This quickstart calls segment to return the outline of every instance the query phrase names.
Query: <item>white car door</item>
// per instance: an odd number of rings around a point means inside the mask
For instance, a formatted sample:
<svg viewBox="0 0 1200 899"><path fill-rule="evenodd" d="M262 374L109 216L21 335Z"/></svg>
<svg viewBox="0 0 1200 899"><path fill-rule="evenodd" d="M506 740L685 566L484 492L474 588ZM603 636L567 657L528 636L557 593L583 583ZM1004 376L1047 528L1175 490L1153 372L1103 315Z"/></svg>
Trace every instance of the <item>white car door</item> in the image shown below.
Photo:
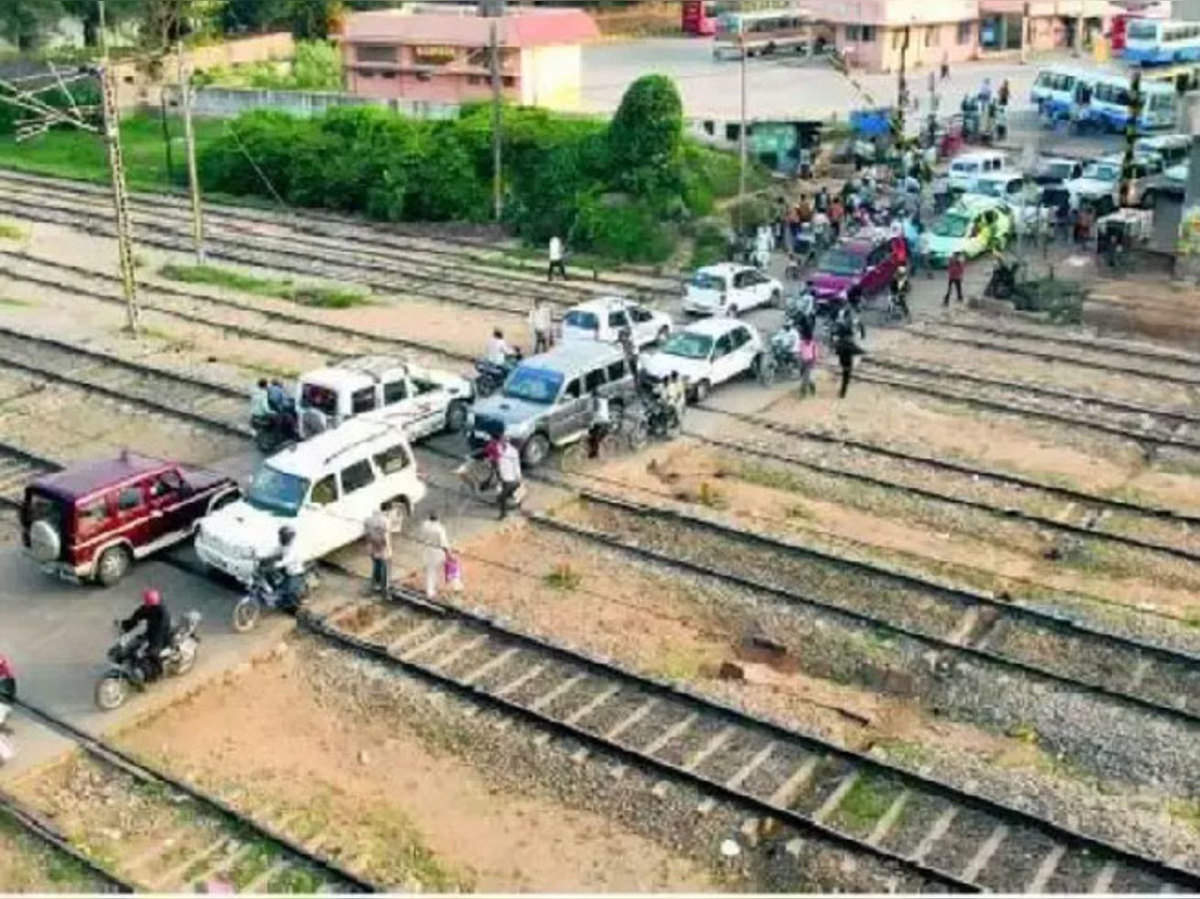
<svg viewBox="0 0 1200 899"><path fill-rule="evenodd" d="M657 339L654 317L650 311L640 306L629 306L628 311L633 324L635 342L639 346L644 346Z"/></svg>
<svg viewBox="0 0 1200 899"><path fill-rule="evenodd" d="M719 384L728 380L737 373L737 355L734 350L731 332L727 332L719 337L715 342L712 359L711 372L711 381L713 385Z"/></svg>
<svg viewBox="0 0 1200 899"><path fill-rule="evenodd" d="M415 427L409 433L417 437L425 437L438 432L444 427L449 394L443 387L434 381L414 374L409 381L409 386L414 394L410 400Z"/></svg>
<svg viewBox="0 0 1200 899"><path fill-rule="evenodd" d="M736 314L754 306L754 290L753 279L755 272L749 268L738 272L732 276L732 285L729 291L727 305L735 307L736 311L729 314Z"/></svg>
<svg viewBox="0 0 1200 899"><path fill-rule="evenodd" d="M318 480L312 487L308 498L299 511L295 524L300 552L303 558L309 561L321 558L345 543L341 536L345 525L338 515L340 494L336 475L332 473Z"/></svg>
<svg viewBox="0 0 1200 899"><path fill-rule="evenodd" d="M740 326L731 332L731 338L734 349L732 354L736 361L733 364L734 371L731 376L732 377L753 368L757 351L757 346L746 326Z"/></svg>
<svg viewBox="0 0 1200 899"><path fill-rule="evenodd" d="M339 546L345 545L359 539L363 534L366 519L378 508L380 501L378 490L374 488L376 476L369 460L363 458L349 464L340 471L339 476L342 495L335 511L339 518L338 534Z"/></svg>
<svg viewBox="0 0 1200 899"><path fill-rule="evenodd" d="M634 333L629 320L629 318L624 309L618 309L614 310L610 310L608 314L609 338L612 342L618 340L621 331L626 328L630 328L631 335Z"/></svg>

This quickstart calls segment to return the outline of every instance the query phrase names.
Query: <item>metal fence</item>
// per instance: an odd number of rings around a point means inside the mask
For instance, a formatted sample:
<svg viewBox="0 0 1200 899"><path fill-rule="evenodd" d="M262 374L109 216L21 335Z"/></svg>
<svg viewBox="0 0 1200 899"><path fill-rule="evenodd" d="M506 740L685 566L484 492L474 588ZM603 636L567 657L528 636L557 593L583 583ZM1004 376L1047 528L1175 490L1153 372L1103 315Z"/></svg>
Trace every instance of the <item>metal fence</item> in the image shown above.
<svg viewBox="0 0 1200 899"><path fill-rule="evenodd" d="M457 117L459 109L457 104L413 100L400 98L386 99L365 97L344 93L209 87L194 90L193 109L194 115L215 118L232 118L245 111L257 109L274 109L305 117L321 114L332 108L352 106L379 106L409 117L428 119L445 119ZM179 98L173 87L168 94L169 103L175 104Z"/></svg>

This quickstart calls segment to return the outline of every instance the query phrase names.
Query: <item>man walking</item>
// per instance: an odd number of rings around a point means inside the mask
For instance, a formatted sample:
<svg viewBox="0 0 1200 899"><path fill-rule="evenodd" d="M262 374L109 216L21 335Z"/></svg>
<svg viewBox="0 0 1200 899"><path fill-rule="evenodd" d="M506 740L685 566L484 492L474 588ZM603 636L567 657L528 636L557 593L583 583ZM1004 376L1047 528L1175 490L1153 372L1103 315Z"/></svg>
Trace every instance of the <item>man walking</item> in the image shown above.
<svg viewBox="0 0 1200 899"><path fill-rule="evenodd" d="M501 444L497 467L501 485L499 497L499 520L507 518L509 500L513 498L521 484L521 466L519 453L506 434L501 436Z"/></svg>
<svg viewBox="0 0 1200 899"><path fill-rule="evenodd" d="M436 599L438 583L443 571L446 559L451 549L445 529L435 512L430 512L426 520L421 527L421 539L424 544L425 578L425 589L426 597L431 600Z"/></svg>
<svg viewBox="0 0 1200 899"><path fill-rule="evenodd" d="M861 354L862 350L854 340L854 322L855 316L851 307L843 306L835 323L835 349L841 370L841 383L839 393L839 399L845 397L851 378L854 360L854 356Z"/></svg>
<svg viewBox="0 0 1200 899"><path fill-rule="evenodd" d="M563 280L567 280L564 262L564 248L561 240L557 235L553 235L549 242L549 255L548 280L552 281L555 272L557 271Z"/></svg>
<svg viewBox="0 0 1200 899"><path fill-rule="evenodd" d="M963 303L962 283L965 267L962 254L957 252L951 255L948 265L948 283L943 302L944 307L949 307L951 291L955 291L959 303Z"/></svg>
<svg viewBox="0 0 1200 899"><path fill-rule="evenodd" d="M379 591L385 598L389 597L390 571L390 562L392 551L390 521L381 503L368 518L365 524L365 537L372 564L372 573L368 593Z"/></svg>
<svg viewBox="0 0 1200 899"><path fill-rule="evenodd" d="M534 304L529 316L529 323L533 340L533 353L537 354L550 349L552 342L551 330L552 326L551 312L549 306L541 296L534 300Z"/></svg>

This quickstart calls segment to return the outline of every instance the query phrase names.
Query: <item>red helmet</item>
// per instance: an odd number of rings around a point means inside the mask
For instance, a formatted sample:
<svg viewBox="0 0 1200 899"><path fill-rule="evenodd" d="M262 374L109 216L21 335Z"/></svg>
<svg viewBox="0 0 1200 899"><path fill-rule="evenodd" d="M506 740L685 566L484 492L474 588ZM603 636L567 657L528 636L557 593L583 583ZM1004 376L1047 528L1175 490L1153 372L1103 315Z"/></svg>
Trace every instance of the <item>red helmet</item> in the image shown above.
<svg viewBox="0 0 1200 899"><path fill-rule="evenodd" d="M146 589L142 595L143 605L150 606L157 606L161 604L161 596L158 590L152 589Z"/></svg>

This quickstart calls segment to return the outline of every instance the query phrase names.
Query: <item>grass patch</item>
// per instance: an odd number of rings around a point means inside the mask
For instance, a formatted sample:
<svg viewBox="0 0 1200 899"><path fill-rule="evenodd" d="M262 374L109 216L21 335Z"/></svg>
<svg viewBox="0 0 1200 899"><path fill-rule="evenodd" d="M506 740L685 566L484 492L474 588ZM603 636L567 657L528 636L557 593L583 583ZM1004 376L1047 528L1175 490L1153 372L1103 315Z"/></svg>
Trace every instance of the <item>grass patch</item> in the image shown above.
<svg viewBox="0 0 1200 899"><path fill-rule="evenodd" d="M900 792L899 786L889 779L875 776L867 776L858 778L836 808L835 819L844 827L860 833L868 831L886 812Z"/></svg>
<svg viewBox="0 0 1200 899"><path fill-rule="evenodd" d="M0 814L0 887L9 892L44 892L50 887L57 892L90 893L100 888L100 884L76 861L32 837L5 815Z"/></svg>
<svg viewBox="0 0 1200 899"><path fill-rule="evenodd" d="M665 679L678 682L689 682L699 678L702 668L706 660L701 652L692 649L668 646L660 649L655 661L651 666L652 673Z"/></svg>
<svg viewBox="0 0 1200 899"><path fill-rule="evenodd" d="M1171 799L1168 804L1168 815L1182 822L1195 831L1200 832L1200 800L1192 799Z"/></svg>
<svg viewBox="0 0 1200 899"><path fill-rule="evenodd" d="M239 368L255 372L268 377L276 377L288 380L299 378L300 369L288 366L278 365L266 362L237 358L228 360Z"/></svg>
<svg viewBox="0 0 1200 899"><path fill-rule="evenodd" d="M698 494L697 493L696 502L708 508L717 509L725 509L728 505L728 500L720 489L706 481L700 483Z"/></svg>
<svg viewBox="0 0 1200 899"><path fill-rule="evenodd" d="M26 230L14 224L4 222L0 222L0 239L13 240L23 240L26 235Z"/></svg>
<svg viewBox="0 0 1200 899"><path fill-rule="evenodd" d="M578 589L582 582L582 576L567 563L563 562L555 565L552 570L543 576L543 583L553 589L568 592Z"/></svg>
<svg viewBox="0 0 1200 899"><path fill-rule="evenodd" d="M0 306L13 307L29 307L35 305L32 302L10 297L0 296Z"/></svg>
<svg viewBox="0 0 1200 899"><path fill-rule="evenodd" d="M882 750L888 759L904 767L918 769L934 760L933 755L928 748L918 742L893 738L886 738L878 741L875 746Z"/></svg>
<svg viewBox="0 0 1200 899"><path fill-rule="evenodd" d="M217 286L257 295L288 300L307 306L340 309L367 304L370 300L360 291L317 285L297 285L287 279L267 279L212 265L185 265L167 264L160 269L159 274L167 279L188 283Z"/></svg>

